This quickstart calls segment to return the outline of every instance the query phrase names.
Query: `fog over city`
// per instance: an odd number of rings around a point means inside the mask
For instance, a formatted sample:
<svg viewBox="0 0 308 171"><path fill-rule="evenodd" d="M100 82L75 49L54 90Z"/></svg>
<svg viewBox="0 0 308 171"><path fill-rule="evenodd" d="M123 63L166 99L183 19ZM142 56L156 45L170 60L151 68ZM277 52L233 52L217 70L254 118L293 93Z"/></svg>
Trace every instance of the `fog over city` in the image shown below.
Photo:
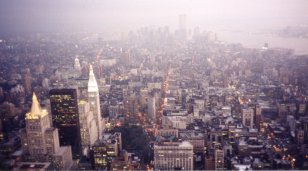
<svg viewBox="0 0 308 171"><path fill-rule="evenodd" d="M149 171L160 170L308 170L308 0L0 0L0 170L145 170Z"/></svg>
<svg viewBox="0 0 308 171"><path fill-rule="evenodd" d="M147 25L169 25L173 27L177 27L177 15L182 14L187 14L187 23L189 27L199 26L208 29L216 28L233 29L275 29L290 25L301 25L308 24L308 16L306 12L308 7L308 2L304 0L214 0L122 0L56 0L50 1L28 0L1 0L0 15L1 32L6 31L22 31L26 30L31 31L96 31L125 30Z"/></svg>
<svg viewBox="0 0 308 171"><path fill-rule="evenodd" d="M250 47L255 47L266 41L278 46L290 46L299 45L294 48L301 52L306 52L304 45L308 43L308 40L290 40L286 43L282 40L278 38L267 37L263 35L258 35L251 38L247 38L253 33L271 33L289 26L306 27L307 30L308 18L306 11L308 7L308 1L304 0L217 0L119 0L68 0L64 1L60 0L49 1L29 0L2 0L0 3L0 34L8 33L29 32L79 32L104 33L106 39L116 39L120 37L121 33L144 26L169 26L172 30L178 27L177 19L179 14L185 14L187 17L187 28L199 27L203 29L217 32L220 39L231 42L239 42ZM231 35L230 32L237 32Z"/></svg>

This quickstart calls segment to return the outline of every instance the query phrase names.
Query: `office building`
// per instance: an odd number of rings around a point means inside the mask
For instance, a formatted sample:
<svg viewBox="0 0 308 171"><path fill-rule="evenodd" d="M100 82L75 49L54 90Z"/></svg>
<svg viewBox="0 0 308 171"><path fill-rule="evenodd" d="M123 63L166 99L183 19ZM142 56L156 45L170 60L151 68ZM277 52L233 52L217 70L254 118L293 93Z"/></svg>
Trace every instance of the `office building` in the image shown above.
<svg viewBox="0 0 308 171"><path fill-rule="evenodd" d="M150 96L148 99L148 115L150 119L154 122L155 122L156 116L156 107L155 98L154 96Z"/></svg>
<svg viewBox="0 0 308 171"><path fill-rule="evenodd" d="M117 132L113 134L104 134L104 136L93 145L92 150L92 159L93 167L94 169L103 170L110 170L112 161L115 157L119 156L120 152L122 149L122 144L121 133Z"/></svg>
<svg viewBox="0 0 308 171"><path fill-rule="evenodd" d="M22 146L24 153L24 160L31 162L50 162L53 168L57 170L67 170L73 165L71 147L69 146L60 146L59 141L58 129L51 127L51 125L47 110L46 109L42 109L39 103L35 94L33 93L31 110L26 115L25 121L26 121L26 129L21 131Z"/></svg>
<svg viewBox="0 0 308 171"><path fill-rule="evenodd" d="M96 122L97 128L97 132L100 139L102 137L103 125L103 120L101 114L100 104L99 93L98 85L93 71L92 65L90 65L89 79L88 84L88 101L90 104L90 109L93 113L94 118Z"/></svg>
<svg viewBox="0 0 308 171"><path fill-rule="evenodd" d="M58 128L59 132L60 144L62 146L70 145L72 148L74 158L78 158L80 155L80 131L79 116L77 100L77 89L53 89L49 91L49 95L51 110L53 126Z"/></svg>
<svg viewBox="0 0 308 171"><path fill-rule="evenodd" d="M250 128L253 128L254 118L254 110L251 108L243 108L242 111L242 122L243 126Z"/></svg>
<svg viewBox="0 0 308 171"><path fill-rule="evenodd" d="M260 130L260 126L262 118L262 108L260 106L256 106L256 109L255 122L257 129Z"/></svg>
<svg viewBox="0 0 308 171"><path fill-rule="evenodd" d="M88 102L81 100L78 104L79 112L80 130L81 140L81 144L82 154L86 156L89 154L90 146L91 148L98 139L98 135L96 122L94 118L93 113L94 112L90 111L90 105Z"/></svg>
<svg viewBox="0 0 308 171"><path fill-rule="evenodd" d="M154 169L157 170L174 170L178 169L185 170L193 170L193 145L186 141L183 142L162 142L164 143L154 145Z"/></svg>

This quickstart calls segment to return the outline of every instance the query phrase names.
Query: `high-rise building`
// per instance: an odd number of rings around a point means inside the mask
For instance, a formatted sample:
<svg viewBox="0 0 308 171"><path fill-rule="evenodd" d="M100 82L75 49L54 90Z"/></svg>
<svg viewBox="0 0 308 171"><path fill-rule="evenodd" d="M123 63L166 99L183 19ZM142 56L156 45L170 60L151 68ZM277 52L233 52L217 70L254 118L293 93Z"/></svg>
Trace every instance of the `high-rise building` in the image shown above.
<svg viewBox="0 0 308 171"><path fill-rule="evenodd" d="M186 141L183 142L164 142L161 144L154 145L154 169L157 170L173 170L177 169L186 170L193 170L193 145Z"/></svg>
<svg viewBox="0 0 308 171"><path fill-rule="evenodd" d="M256 108L255 122L256 126L258 129L259 130L260 130L261 118L262 120L261 116L262 118L262 110L261 106L257 105Z"/></svg>
<svg viewBox="0 0 308 171"><path fill-rule="evenodd" d="M101 139L96 142L92 148L92 161L93 167L94 169L105 170L110 170L111 168L111 163L114 158L118 156L119 156L120 152L122 149L122 144L121 133L119 132L117 132L113 134L105 134Z"/></svg>
<svg viewBox="0 0 308 171"><path fill-rule="evenodd" d="M82 100L78 103L79 111L80 130L81 138L81 147L83 155L87 156L89 154L90 146L91 148L98 139L98 135L96 122L94 118L93 113L94 112L90 111L90 104L87 102Z"/></svg>
<svg viewBox="0 0 308 171"><path fill-rule="evenodd" d="M137 97L136 96L134 92L131 92L124 96L124 108L126 115L125 114L126 120L130 123L136 123L137 121L138 105Z"/></svg>
<svg viewBox="0 0 308 171"><path fill-rule="evenodd" d="M155 98L154 96L150 96L148 99L148 115L150 119L154 122L155 122L156 114L156 109Z"/></svg>
<svg viewBox="0 0 308 171"><path fill-rule="evenodd" d="M242 122L243 126L250 128L253 128L254 118L254 110L251 108L243 108L242 111Z"/></svg>
<svg viewBox="0 0 308 171"><path fill-rule="evenodd" d="M62 146L71 145L73 153L74 158L79 158L81 150L80 145L80 131L79 116L77 98L77 89L53 89L49 91L49 95L51 110L53 126L58 128L59 132L60 144Z"/></svg>
<svg viewBox="0 0 308 171"><path fill-rule="evenodd" d="M141 107L147 106L148 97L149 99L150 97L149 92L147 88L142 88L144 89L140 89L139 99L139 103Z"/></svg>
<svg viewBox="0 0 308 171"><path fill-rule="evenodd" d="M92 65L90 65L89 79L88 84L88 101L90 104L90 109L93 113L94 118L96 122L97 128L98 137L100 138L102 137L103 125L103 120L101 114L100 104L99 93L98 85L93 71Z"/></svg>
<svg viewBox="0 0 308 171"><path fill-rule="evenodd" d="M224 151L219 149L216 149L215 152L215 170L224 170Z"/></svg>
<svg viewBox="0 0 308 171"><path fill-rule="evenodd" d="M26 126L25 130L21 130L22 143L25 159L26 161L39 162L50 162L53 168L57 170L67 170L73 165L71 147L69 146L59 146L59 140L58 129L51 127L51 125L47 110L41 108L39 103L35 94L33 94L32 101L31 111L27 113L25 118Z"/></svg>

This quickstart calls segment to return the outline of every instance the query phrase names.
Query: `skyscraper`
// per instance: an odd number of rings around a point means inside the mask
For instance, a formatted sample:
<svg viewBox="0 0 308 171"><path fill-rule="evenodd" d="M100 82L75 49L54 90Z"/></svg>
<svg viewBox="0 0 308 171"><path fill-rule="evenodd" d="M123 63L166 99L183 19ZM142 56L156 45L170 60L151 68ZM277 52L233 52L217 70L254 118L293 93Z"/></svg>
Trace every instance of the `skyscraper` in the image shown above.
<svg viewBox="0 0 308 171"><path fill-rule="evenodd" d="M155 98L154 96L150 96L148 99L148 115L151 119L154 123L155 122L156 116L156 109Z"/></svg>
<svg viewBox="0 0 308 171"><path fill-rule="evenodd" d="M101 114L100 103L98 86L93 70L92 65L90 65L89 79L88 86L88 101L90 104L90 109L93 113L94 118L96 122L99 139L101 138L103 129L103 122Z"/></svg>
<svg viewBox="0 0 308 171"><path fill-rule="evenodd" d="M74 157L75 158L77 158L80 154L81 149L80 146L80 133L79 118L77 98L77 90L75 89L53 89L49 91L50 104L51 108L52 120L54 127L58 128L59 131L60 145L64 146L65 145L71 145Z"/></svg>
<svg viewBox="0 0 308 171"><path fill-rule="evenodd" d="M28 147L28 152L33 156L37 156L41 154L44 154L50 151L57 151L60 145L56 144L55 145L54 149L49 149L45 146L47 145L45 137L45 133L51 126L49 119L47 110L42 110L35 94L33 94L32 100L32 104L30 112L26 114L26 119L25 117L26 123L26 129L28 141L27 145Z"/></svg>
<svg viewBox="0 0 308 171"><path fill-rule="evenodd" d="M113 134L105 134L101 140L97 141L93 147L92 148L92 156L91 156L93 164L93 168L101 170L110 170L112 160L116 157L119 156L119 153L122 149L122 141L121 134L120 132L116 132Z"/></svg>
<svg viewBox="0 0 308 171"><path fill-rule="evenodd" d="M93 116L93 112L91 111L90 110L90 104L87 102L83 100L81 100L78 105L79 109L79 116L80 126L81 140L81 144L83 155L87 156L89 153L90 149L98 139L98 135L96 121Z"/></svg>
<svg viewBox="0 0 308 171"><path fill-rule="evenodd" d="M35 94L33 93L31 110L26 115L25 122L26 120L26 127L24 132L23 130L21 135L22 139L22 145L25 157L27 161L50 162L54 169L59 170L65 170L69 169L72 165L72 158L71 147L69 146L60 147L59 142L58 129L52 127L49 118L48 113L46 109L41 109L40 105Z"/></svg>

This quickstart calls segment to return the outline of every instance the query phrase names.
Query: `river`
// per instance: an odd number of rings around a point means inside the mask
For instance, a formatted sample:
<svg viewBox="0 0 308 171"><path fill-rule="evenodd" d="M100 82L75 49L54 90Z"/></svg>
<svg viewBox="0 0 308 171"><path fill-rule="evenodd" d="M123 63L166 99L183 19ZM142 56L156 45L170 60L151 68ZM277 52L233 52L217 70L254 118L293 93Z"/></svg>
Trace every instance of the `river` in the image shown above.
<svg viewBox="0 0 308 171"><path fill-rule="evenodd" d="M240 31L220 30L214 30L216 31L218 40L220 40L229 43L241 43L244 47L253 48L258 48L263 47L264 43L268 43L270 49L276 47L294 49L296 55L297 54L308 54L308 39L306 38L284 37L283 37L269 33L263 32L248 32Z"/></svg>

